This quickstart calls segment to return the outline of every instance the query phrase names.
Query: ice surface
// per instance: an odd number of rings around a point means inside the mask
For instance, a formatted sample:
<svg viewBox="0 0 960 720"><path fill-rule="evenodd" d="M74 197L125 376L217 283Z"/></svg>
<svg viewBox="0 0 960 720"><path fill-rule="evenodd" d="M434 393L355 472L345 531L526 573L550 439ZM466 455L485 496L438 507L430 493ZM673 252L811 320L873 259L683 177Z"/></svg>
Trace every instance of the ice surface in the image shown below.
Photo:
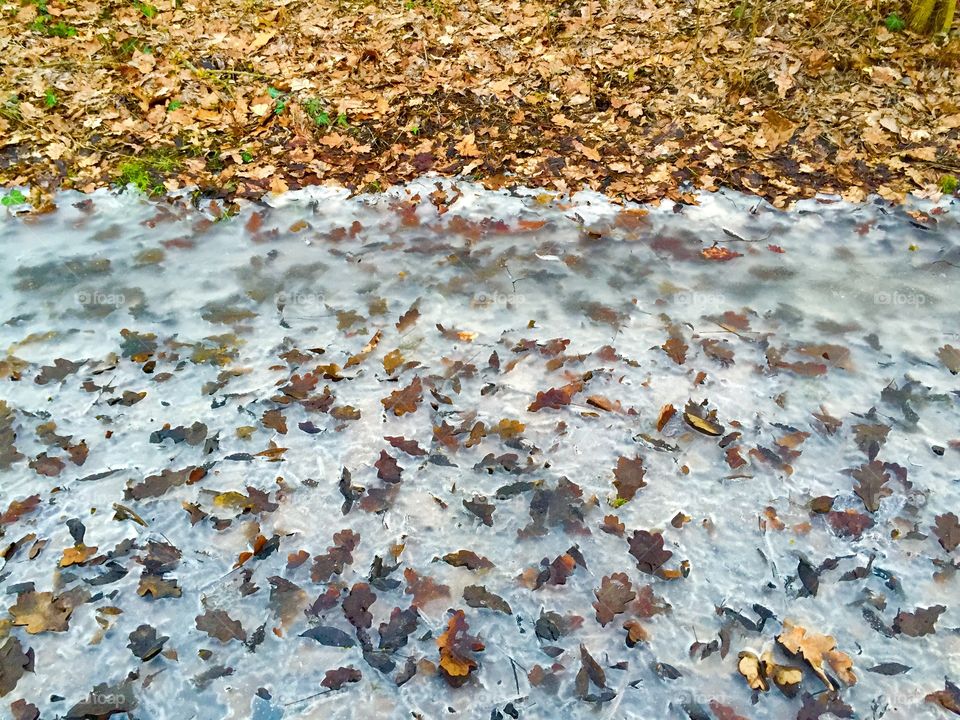
<svg viewBox="0 0 960 720"><path fill-rule="evenodd" d="M1 523L0 633L35 651L35 666L0 703L1 718L20 697L38 706L42 718L83 717L85 699L103 716L156 719L496 717L510 709L527 718L723 718L721 703L750 718L792 718L824 695L824 684L800 658L790 660L774 642L785 620L829 636L852 658L858 682L849 686L827 669L856 718L934 718L947 712L923 699L960 675L957 557L932 532L938 515L960 512L960 387L940 348L960 346L960 236L955 205L895 207L818 200L784 214L739 194L702 195L697 207L622 208L593 193L560 199L534 191L490 193L470 184L426 181L378 197L353 197L325 188L290 193L227 216L220 207L192 208L186 197L154 204L127 194L61 195L55 213L0 220L2 340L0 436L0 509L39 494L37 509ZM370 583L374 556L400 564L373 592L371 644L394 607L410 607L406 569L448 586L450 595L420 603L418 624L385 673L370 665L340 604L356 583ZM454 689L421 662L414 678L397 686L407 660L435 663L451 609L460 609L485 646L466 684ZM791 699L772 688L755 704L737 668L737 653L769 648L780 662L806 668L801 692ZM622 572L672 607L650 618L633 606L602 627L592 607L603 577ZM61 595L72 608L68 630L31 633L6 611L32 591ZM662 534L677 579L643 573L626 541L636 529ZM177 580L181 597L140 596L152 543L177 547L182 555L162 577ZM346 527L361 536L349 562L328 582L311 580L313 562ZM872 513L856 493L853 471L875 458L889 478ZM582 644L606 671L604 703L577 697ZM898 611L945 605L932 633L915 638L893 627ZM645 484L627 503L617 500L614 472L620 458L642 458ZM216 638L198 628L196 617L218 609L240 624L248 641ZM536 586L540 569L576 546L583 558L563 584ZM127 645L142 624L167 637L163 653L142 661ZM380 402L418 378L423 388L416 410L398 417ZM682 416L689 400L716 411L721 435L698 433ZM478 584L508 601L513 614L468 606L463 591ZM300 635L314 626L334 626L351 636L354 647L332 647ZM87 561L60 568L64 550L76 546L69 519L83 522ZM572 619L568 635L540 638L534 623L549 612ZM441 560L463 548L489 559L495 567L472 571ZM326 672L350 665L363 677L335 692L320 685ZM576 390L567 405L530 411L539 391ZM834 528L847 508L872 526L853 538ZM382 450L403 468L395 485L376 477ZM304 610L330 587L343 589L334 606L308 617ZM344 515L343 468L365 492ZM463 505L479 495L495 507L489 527ZM638 618L649 639L627 648L623 622ZM416 440L427 454L413 456L387 443L385 435ZM186 469L177 482L144 492L146 478ZM815 596L797 576L803 562L820 569ZM564 477L580 488L582 497L550 495ZM891 661L912 669L890 677L867 669ZM606 514L626 525L623 537L600 530ZM810 510L818 496L833 496L833 516ZM502 419L525 424L519 435L493 432ZM316 384L298 395L290 386L310 372ZM656 418L667 403L678 410L659 432ZM689 649L722 638L704 660ZM540 536L534 515L553 498ZM310 552L303 566L288 568L289 554ZM755 604L773 615L759 631ZM144 521L117 518L116 502ZM90 585L113 568L127 574ZM831 434L822 417L843 421ZM397 327L411 307L420 317ZM269 495L253 503L250 487Z"/></svg>

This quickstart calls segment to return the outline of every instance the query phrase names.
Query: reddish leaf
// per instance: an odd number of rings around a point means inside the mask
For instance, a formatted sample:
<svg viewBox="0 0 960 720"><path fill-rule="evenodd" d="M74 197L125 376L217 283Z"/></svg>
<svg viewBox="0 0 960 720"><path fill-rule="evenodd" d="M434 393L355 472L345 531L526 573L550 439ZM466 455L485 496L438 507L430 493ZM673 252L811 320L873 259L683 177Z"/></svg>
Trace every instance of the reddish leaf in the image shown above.
<svg viewBox="0 0 960 720"><path fill-rule="evenodd" d="M409 567L404 570L404 577L407 584L404 592L413 596L412 605L418 608L422 608L424 604L437 599L450 597L450 587L438 583L428 576L419 574Z"/></svg>
<svg viewBox="0 0 960 720"><path fill-rule="evenodd" d="M361 671L354 667L350 666L346 666L331 670L326 671L324 679L321 681L321 685L332 690L339 690L346 684L359 682L362 677Z"/></svg>
<svg viewBox="0 0 960 720"><path fill-rule="evenodd" d="M635 530L632 536L628 541L630 554L635 557L639 569L643 572L650 574L657 574L666 562L672 557L673 553L664 549L664 541L661 533L650 533L644 530Z"/></svg>
<svg viewBox="0 0 960 720"><path fill-rule="evenodd" d="M382 450L379 459L374 465L378 469L377 477L387 482L394 483L400 482L403 469L398 465L396 460L385 451Z"/></svg>
<svg viewBox="0 0 960 720"><path fill-rule="evenodd" d="M363 582L359 582L354 584L342 605L343 612L348 621L355 627L359 629L370 629L372 622L372 614L368 612L368 608L376 601L376 596L370 589L369 585Z"/></svg>
<svg viewBox="0 0 960 720"><path fill-rule="evenodd" d="M528 411L535 412L545 408L558 409L564 406L569 405L574 395L582 390L584 383L577 381L558 388L552 388L546 391L539 391L533 403L528 406Z"/></svg>

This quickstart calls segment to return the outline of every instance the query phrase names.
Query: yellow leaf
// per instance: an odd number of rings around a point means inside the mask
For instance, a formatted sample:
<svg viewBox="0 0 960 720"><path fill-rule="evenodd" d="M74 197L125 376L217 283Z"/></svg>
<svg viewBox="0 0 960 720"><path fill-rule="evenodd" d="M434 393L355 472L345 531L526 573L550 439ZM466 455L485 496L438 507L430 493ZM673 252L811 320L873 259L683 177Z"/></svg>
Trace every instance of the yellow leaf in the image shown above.
<svg viewBox="0 0 960 720"><path fill-rule="evenodd" d="M406 361L398 347L397 348L387 353L382 360L383 367L388 374L394 374L392 373Z"/></svg>

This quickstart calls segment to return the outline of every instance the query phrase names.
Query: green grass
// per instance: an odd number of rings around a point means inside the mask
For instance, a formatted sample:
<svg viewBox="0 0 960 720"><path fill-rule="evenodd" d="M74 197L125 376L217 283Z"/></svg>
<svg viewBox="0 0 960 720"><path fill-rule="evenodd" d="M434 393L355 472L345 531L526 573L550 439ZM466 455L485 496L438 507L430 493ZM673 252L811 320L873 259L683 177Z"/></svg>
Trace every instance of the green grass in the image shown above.
<svg viewBox="0 0 960 720"><path fill-rule="evenodd" d="M136 9L139 10L142 15L148 19L154 18L159 12L158 8L148 3L136 1L133 4Z"/></svg>
<svg viewBox="0 0 960 720"><path fill-rule="evenodd" d="M890 13L885 20L885 25L890 32L902 32L906 27L906 23L897 13Z"/></svg>
<svg viewBox="0 0 960 720"><path fill-rule="evenodd" d="M149 196L155 196L163 194L166 190L162 180L180 169L182 162L171 150L156 150L145 152L140 156L120 164L117 184L123 187L132 185L140 192Z"/></svg>
<svg viewBox="0 0 960 720"><path fill-rule="evenodd" d="M51 23L49 15L41 14L28 26L31 30L50 37L71 38L76 36L78 32L76 28L62 21Z"/></svg>
<svg viewBox="0 0 960 720"><path fill-rule="evenodd" d="M340 127L345 129L349 128L349 122L346 113L341 112L334 117L331 116L330 112L327 108L319 99L312 98L305 101L303 105L304 110L314 123L318 127L329 129L335 126Z"/></svg>
<svg viewBox="0 0 960 720"><path fill-rule="evenodd" d="M167 110L168 112L172 112L178 109L184 105L183 101L179 100L173 100L168 103Z"/></svg>
<svg viewBox="0 0 960 720"><path fill-rule="evenodd" d="M49 110L57 106L59 102L57 97L53 89L49 88L44 93L44 104Z"/></svg>

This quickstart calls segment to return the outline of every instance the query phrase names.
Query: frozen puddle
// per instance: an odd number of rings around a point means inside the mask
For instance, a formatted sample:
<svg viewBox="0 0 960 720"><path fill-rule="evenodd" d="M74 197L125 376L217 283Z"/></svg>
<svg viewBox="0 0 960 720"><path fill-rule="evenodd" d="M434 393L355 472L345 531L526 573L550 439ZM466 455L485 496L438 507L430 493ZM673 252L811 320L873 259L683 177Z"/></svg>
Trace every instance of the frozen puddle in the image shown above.
<svg viewBox="0 0 960 720"><path fill-rule="evenodd" d="M960 237L955 206L900 208L812 201L785 215L738 195L703 196L699 207L624 210L588 194L570 200L426 182L373 200L322 190L293 194L218 220L222 208L193 209L185 199L155 204L124 195L60 196L60 210L42 217L4 217L0 391L0 717L185 719L310 718L934 718L960 703L960 592L960 461Z"/></svg>

